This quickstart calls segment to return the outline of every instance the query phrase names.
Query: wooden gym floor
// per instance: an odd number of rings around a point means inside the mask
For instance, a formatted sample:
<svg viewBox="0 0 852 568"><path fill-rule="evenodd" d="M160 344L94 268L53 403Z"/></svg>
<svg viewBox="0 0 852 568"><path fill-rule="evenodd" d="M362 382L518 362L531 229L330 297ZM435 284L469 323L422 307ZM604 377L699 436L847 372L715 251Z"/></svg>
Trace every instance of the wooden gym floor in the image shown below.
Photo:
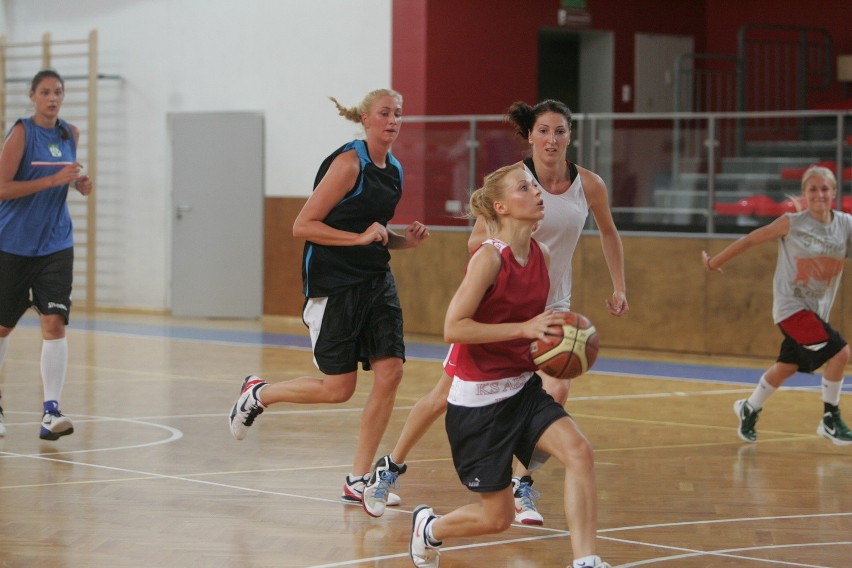
<svg viewBox="0 0 852 568"><path fill-rule="evenodd" d="M35 318L28 316L13 334L0 379L7 432L0 444L0 567L410 567L407 550L412 508L428 502L439 514L475 499L456 479L442 423L436 424L413 451L399 490L404 502L377 520L338 501L343 478L350 470L361 407L371 384L369 373L362 373L355 397L343 405L278 405L265 412L242 442L232 439L226 421L243 376L254 372L274 381L314 372L305 329L291 319L266 319L261 322L188 320L166 317L76 312L69 330L70 365L61 408L75 423L75 434L51 443L38 439L41 399L39 372L40 337ZM768 361L707 358L604 351L593 372L575 381L567 407L596 448L599 495L599 553L615 567L662 566L674 568L796 566L841 568L852 566L852 446L837 447L814 434L822 411L817 377L799 376L773 398L760 418L758 444L744 444L737 438L732 403L748 395ZM561 494L562 467L551 462L535 477L544 527L515 526L500 535L444 543L442 567L535 568L567 565L571 558ZM413 403L437 381L445 347L431 338L410 338L404 379L381 452L389 452ZM848 421L852 416L849 384L843 398Z"/></svg>

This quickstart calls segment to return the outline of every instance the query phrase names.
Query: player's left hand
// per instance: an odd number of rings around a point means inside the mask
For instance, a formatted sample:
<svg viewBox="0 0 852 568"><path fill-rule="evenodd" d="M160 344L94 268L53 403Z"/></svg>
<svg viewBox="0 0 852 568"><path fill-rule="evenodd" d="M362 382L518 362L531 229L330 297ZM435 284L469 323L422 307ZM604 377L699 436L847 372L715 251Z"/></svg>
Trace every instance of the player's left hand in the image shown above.
<svg viewBox="0 0 852 568"><path fill-rule="evenodd" d="M605 300L607 308L611 315L616 316L621 316L626 314L630 311L625 292L614 291L611 297Z"/></svg>
<svg viewBox="0 0 852 568"><path fill-rule="evenodd" d="M75 180L74 185L77 190L82 196L87 196L91 193L92 189L92 181L89 176L84 175L80 177Z"/></svg>
<svg viewBox="0 0 852 568"><path fill-rule="evenodd" d="M418 221L414 221L405 229L405 239L408 247L415 247L422 243L427 238L430 236L429 230L425 225Z"/></svg>

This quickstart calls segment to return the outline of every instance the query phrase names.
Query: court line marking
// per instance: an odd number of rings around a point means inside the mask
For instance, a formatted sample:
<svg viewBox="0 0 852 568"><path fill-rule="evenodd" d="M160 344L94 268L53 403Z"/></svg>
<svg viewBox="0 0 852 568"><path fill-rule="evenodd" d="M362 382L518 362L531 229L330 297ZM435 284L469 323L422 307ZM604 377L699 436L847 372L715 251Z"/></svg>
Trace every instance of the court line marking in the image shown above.
<svg viewBox="0 0 852 568"><path fill-rule="evenodd" d="M828 566L760 558L731 553L738 552L743 552L773 550L797 548L850 545L852 541L820 542L786 544L746 547L708 551L698 551L685 548L621 539L604 538L608 540L629 544L659 548L669 550L686 552L682 554L651 558L620 565L618 568L630 568L669 561L706 556L729 558L740 560L746 560L771 564L812 568L832 568Z"/></svg>
<svg viewBox="0 0 852 568"><path fill-rule="evenodd" d="M81 415L79 423L96 422L125 422L133 424L148 426L165 430L170 433L169 437L162 440L130 445L109 447L83 449L81 450L69 450L54 452L48 452L37 454L20 454L13 452L0 451L0 458L50 456L60 454L79 454L145 448L173 442L182 438L184 433L180 430L166 425L135 419L127 418L94 417L90 416ZM14 426L18 426L22 423L15 423ZM69 419L73 415L68 415ZM10 426L7 422L6 427Z"/></svg>
<svg viewBox="0 0 852 568"><path fill-rule="evenodd" d="M137 475L142 479L162 479L187 482L225 489L230 489L261 494L312 500L346 506L339 501L247 487L203 480L182 476L170 475L131 469L47 457L40 455L12 454L26 458L70 465L78 465L92 468ZM775 520L852 516L851 513L834 513L721 519L616 527L597 530L599 537L618 541L616 537L600 537L601 534L665 527L681 527L698 525ZM541 540L569 535L569 531L512 524L521 528L533 528L550 534L480 543L442 548L446 551L470 549ZM816 568L831 568L815 565L809 565L780 561L770 561L743 556L735 556L712 551L694 551L689 549L648 543L637 542L633 543L688 552L691 557L704 555L715 556L723 555L744 560L767 562L775 564ZM312 568L331 568L387 559L408 557L408 553L402 553L313 566ZM776 545L757 549L786 548L790 545ZM395 512L411 514L413 511L397 509ZM823 543L814 542L807 546L817 546ZM622 567L643 565L633 563ZM729 549L732 551L749 549ZM657 560L666 560L665 556Z"/></svg>
<svg viewBox="0 0 852 568"><path fill-rule="evenodd" d="M226 484L203 481L186 477L140 472L136 472L150 479L158 478L180 480L248 491L253 492L330 502L338 504L338 501L242 487ZM692 392L688 393L678 392L661 393L641 395L590 397L576 397L572 400L598 400L620 398L653 398L679 396L718 394L727 394L752 390L744 388L733 391ZM634 373L620 372L598 371L597 374L622 376L663 380L680 380L730 384L730 382L690 377L680 377L653 375L645 375ZM566 530L556 534L486 543L480 543L464 546L444 548L444 550L455 550L467 548L473 548L548 538L554 538L569 534ZM126 469L48 458L43 457L45 454L27 456L22 454L21 457L30 457L36 459L43 459L75 465L82 465L126 472L134 472ZM690 556L713 555L725 556L727 551L710 552L704 551L691 551L687 549L679 549L690 553L679 557L685 558ZM767 547L756 547L752 549L730 549L730 551L745 550L759 550L767 548L787 548L793 546L815 546L823 543L785 545L779 545ZM745 560L758 561L795 566L815 566L809 565L765 560L748 557L730 556L736 558L741 558ZM358 559L358 560L322 565L320 566L342 566L362 563L372 559ZM684 524L699 524L719 522L734 522L739 520L733 519L727 521L713 520L684 523L672 523L668 525L676 526ZM271 412L272 414L310 413L316 410ZM71 451L59 453L79 453L109 450L110 448ZM382 556L375 559L405 558L408 554L404 554ZM648 560L622 566L637 566L650 563L654 560ZM793 390L815 390L815 387L787 387ZM782 518L796 518L814 516L836 516L834 515L806 515L786 517ZM599 533L621 530L625 528L598 530ZM184 338L174 338L164 337L169 340L188 341ZM357 409L332 409L339 411L362 411ZM661 557L656 561L673 559L676 557ZM245 344L225 342L230 345L245 346ZM145 424L144 422L125 419L125 421ZM141 446L128 446L128 448L142 447L153 444L145 444ZM836 544L850 544L843 542L837 543L824 543L829 545ZM287 346L272 345L272 347L291 348ZM433 358L423 358L423 360L433 361ZM662 545L648 544L647 546L664 546ZM222 416L217 413L208 416ZM103 332L91 331L91 333L105 333ZM601 418L596 416L587 416L591 418ZM847 515L852 513L842 513L839 515ZM207 341L211 343L220 343L215 341ZM157 442L166 443L171 440ZM421 359L414 357L408 357L412 359ZM633 544L643 544L637 541ZM666 547L674 550L674 547ZM810 438L815 436L806 436ZM400 510L396 512L405 512Z"/></svg>

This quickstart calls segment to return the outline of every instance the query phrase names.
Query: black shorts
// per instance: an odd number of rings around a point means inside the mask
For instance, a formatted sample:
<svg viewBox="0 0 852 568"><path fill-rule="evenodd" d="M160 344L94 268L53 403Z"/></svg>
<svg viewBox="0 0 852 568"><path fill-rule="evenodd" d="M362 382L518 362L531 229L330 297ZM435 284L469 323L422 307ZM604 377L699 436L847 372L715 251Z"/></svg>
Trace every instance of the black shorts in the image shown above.
<svg viewBox="0 0 852 568"><path fill-rule="evenodd" d="M49 255L34 257L22 256L0 252L0 325L10 328L15 327L21 317L31 305L42 315L57 314L62 316L67 326L69 319L73 273L74 248L68 248Z"/></svg>
<svg viewBox="0 0 852 568"><path fill-rule="evenodd" d="M394 279L392 273L388 272L371 280L352 287L341 293L325 298L308 299L303 315L303 321L311 330L315 363L321 372L328 376L355 372L360 361L364 370L371 370L370 360L387 357L405 358L402 312Z"/></svg>
<svg viewBox="0 0 852 568"><path fill-rule="evenodd" d="M476 492L491 492L501 490L511 484L513 454L527 467L539 438L552 423L569 415L542 387L541 377L534 375L517 394L497 403L481 407L466 407L448 404L445 422L455 467L460 481L469 489Z"/></svg>
<svg viewBox="0 0 852 568"><path fill-rule="evenodd" d="M817 314L809 310L802 310L777 324L784 336L777 359L778 362L797 365L800 372L812 373L842 350L847 344L844 338L826 322L821 319Z"/></svg>

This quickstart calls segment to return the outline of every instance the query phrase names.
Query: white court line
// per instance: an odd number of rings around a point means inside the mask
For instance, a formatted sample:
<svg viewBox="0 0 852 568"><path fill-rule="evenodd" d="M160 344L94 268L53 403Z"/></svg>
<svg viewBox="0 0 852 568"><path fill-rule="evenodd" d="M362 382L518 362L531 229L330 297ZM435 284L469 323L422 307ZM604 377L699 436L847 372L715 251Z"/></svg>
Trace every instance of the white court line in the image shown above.
<svg viewBox="0 0 852 568"><path fill-rule="evenodd" d="M338 500L326 499L210 481L185 476L160 474L153 472L66 460L48 457L44 454L32 455L3 452L0 455L25 458L72 465L76 465L138 476L145 478L172 480L204 485L216 488L283 497L287 497L343 505ZM780 565L813 568L831 568L820 566L781 561L772 561L729 554L739 551L810 546L829 544L841 545L846 543L818 543L721 550L717 551L697 551L684 548L634 541L622 540L626 543L681 551L686 554L670 557L661 557L624 565L621 567L639 566L655 562L706 555L739 558L744 560L765 562ZM598 530L599 538L617 541L622 539L600 536L609 533L665 527L682 527L698 525L792 519L848 516L852 516L852 512L851 513L821 514L739 518L681 522L618 527ZM535 529L549 534L452 547L446 547L441 550L447 551L499 546L516 543L550 539L570 535L568 531L559 530L536 526ZM407 558L408 552L403 552L393 555L386 555L312 566L311 568L333 568L397 558ZM130 447L141 447L170 442L180 438L183 434L178 430L167 426L149 423L134 419L112 419L100 417L89 417L99 421L113 420L164 428L172 432L172 436L167 440ZM64 452L68 454L107 450L107 448ZM412 511L396 509L394 512L411 514ZM534 528L521 525L513 525L523 528ZM115 482L115 479L102 482ZM217 414L205 416L223 416Z"/></svg>
<svg viewBox="0 0 852 568"><path fill-rule="evenodd" d="M685 551L685 554L657 557L621 565L617 568L630 568L669 561L706 556L729 558L776 565L791 566L811 568L833 568L828 566L813 564L806 564L789 561L767 559L730 553L812 547L839 546L852 545L852 541L799 543L793 544L759 546L717 550L713 551L690 551L690 549L619 539L610 539L620 543L648 546L676 551Z"/></svg>
<svg viewBox="0 0 852 568"><path fill-rule="evenodd" d="M820 546L847 545L852 543L843 541L826 543L820 542L725 549L714 551L703 551L652 543L599 536L603 533L645 529L649 528L679 526L724 523L751 522L771 520L823 517L852 516L852 513L839 513L835 514L820 514L765 517L737 518L719 520L695 521L603 529L598 530L598 538L617 542L684 552L682 555L658 557L616 566L613 568L627 568L665 561L704 556L723 557L778 565L811 568L833 568L829 566L799 563L790 561L770 560L740 555L730 554L736 552ZM452 547L442 547L441 551L461 550L496 546L555 538L559 538L569 535L569 531L513 524L513 526L548 532L552 534L531 537L519 538ZM408 558L408 552L399 554L378 556L310 566L309 568L335 568L398 558Z"/></svg>
<svg viewBox="0 0 852 568"><path fill-rule="evenodd" d="M166 439L144 443L122 446L95 448L80 450L73 450L61 451L38 454L19 454L8 452L0 451L0 458L15 457L27 457L50 456L61 454L79 454L145 448L173 442L183 438L183 433L181 430L165 425L146 422L142 420L125 418L91 417L83 417L79 422L125 422L133 424L140 424L146 426L163 429L169 432L170 436ZM68 415L70 419L73 415ZM17 426L21 424L14 424Z"/></svg>

